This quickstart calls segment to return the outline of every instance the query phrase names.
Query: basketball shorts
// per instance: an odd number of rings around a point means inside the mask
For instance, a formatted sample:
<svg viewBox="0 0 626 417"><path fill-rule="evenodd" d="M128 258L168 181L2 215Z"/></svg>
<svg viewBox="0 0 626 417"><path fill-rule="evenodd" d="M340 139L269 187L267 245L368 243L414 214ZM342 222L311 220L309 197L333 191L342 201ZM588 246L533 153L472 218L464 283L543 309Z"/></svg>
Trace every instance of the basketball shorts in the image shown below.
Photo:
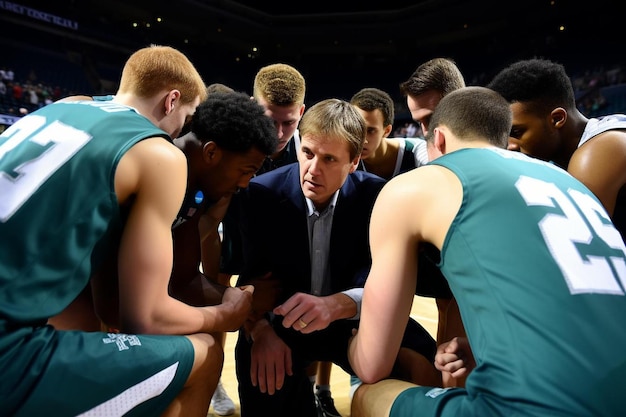
<svg viewBox="0 0 626 417"><path fill-rule="evenodd" d="M398 395L394 402L390 411L389 417L473 417L498 416L516 417L545 416L564 417L562 413L535 406L527 402L506 401L486 393L476 393L470 396L465 388L449 388L415 387L404 390Z"/></svg>
<svg viewBox="0 0 626 417"><path fill-rule="evenodd" d="M4 411L14 417L43 415L66 416L156 416L161 414L179 393L187 380L194 362L194 349L188 338L181 336L145 335L133 335L118 333L67 331L57 331L50 326L16 328L0 333L0 367L3 371L3 380L0 384L0 402Z"/></svg>

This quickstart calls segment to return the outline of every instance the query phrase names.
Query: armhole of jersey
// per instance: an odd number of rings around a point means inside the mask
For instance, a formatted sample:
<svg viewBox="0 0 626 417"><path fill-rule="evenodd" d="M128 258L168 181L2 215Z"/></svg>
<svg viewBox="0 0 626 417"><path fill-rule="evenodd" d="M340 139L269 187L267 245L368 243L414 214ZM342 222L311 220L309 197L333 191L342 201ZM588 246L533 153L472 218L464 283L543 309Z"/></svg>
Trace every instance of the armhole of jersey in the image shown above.
<svg viewBox="0 0 626 417"><path fill-rule="evenodd" d="M415 143L409 140L405 139L406 140L400 140L400 146L398 158L395 175L406 172L414 168L419 166L418 157L416 153L416 147Z"/></svg>

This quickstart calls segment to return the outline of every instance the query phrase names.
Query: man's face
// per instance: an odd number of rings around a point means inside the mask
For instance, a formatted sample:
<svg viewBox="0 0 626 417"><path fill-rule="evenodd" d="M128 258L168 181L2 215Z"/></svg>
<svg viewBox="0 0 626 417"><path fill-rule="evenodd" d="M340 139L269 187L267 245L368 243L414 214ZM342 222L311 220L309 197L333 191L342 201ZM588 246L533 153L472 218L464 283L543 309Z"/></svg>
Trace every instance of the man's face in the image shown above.
<svg viewBox="0 0 626 417"><path fill-rule="evenodd" d="M372 111L366 111L356 107L357 111L362 115L366 123L366 139L362 153L361 158L365 160L375 154L376 151L382 142L388 135L392 127L390 124L386 130L383 124L383 115L379 109L376 109Z"/></svg>
<svg viewBox="0 0 626 417"><path fill-rule="evenodd" d="M307 134L301 138L301 148L298 154L300 173L301 187L304 195L311 200L320 211L327 206L335 192L340 189L349 174L357 168L359 158L350 159L349 143L340 138L321 137Z"/></svg>
<svg viewBox="0 0 626 417"><path fill-rule="evenodd" d="M200 98L198 97L191 103L183 105L179 103L163 121L162 125L160 128L170 135L171 138L178 138L183 128L191 119L196 109L200 102Z"/></svg>
<svg viewBox="0 0 626 417"><path fill-rule="evenodd" d="M234 194L239 190L247 187L251 179L260 168L266 156L259 149L253 148L244 154L221 150L219 161L210 168L210 172L207 172L202 175L202 190L208 195L211 200L216 201L223 197Z"/></svg>
<svg viewBox="0 0 626 417"><path fill-rule="evenodd" d="M422 94L415 96L407 95L407 105L412 117L415 122L420 123L424 136L427 136L430 119L436 107L442 99L441 93L435 90L428 90Z"/></svg>
<svg viewBox="0 0 626 417"><path fill-rule="evenodd" d="M285 106L279 106L267 103L261 96L256 101L265 108L265 114L272 119L277 130L277 134L279 141L276 153L282 151L294 134L297 128L304 111L305 106L296 104Z"/></svg>
<svg viewBox="0 0 626 417"><path fill-rule="evenodd" d="M539 159L550 161L554 158L559 146L559 132L550 121L550 115L543 117L529 111L523 103L515 102L510 105L512 116L512 127L509 139L508 149L521 152Z"/></svg>

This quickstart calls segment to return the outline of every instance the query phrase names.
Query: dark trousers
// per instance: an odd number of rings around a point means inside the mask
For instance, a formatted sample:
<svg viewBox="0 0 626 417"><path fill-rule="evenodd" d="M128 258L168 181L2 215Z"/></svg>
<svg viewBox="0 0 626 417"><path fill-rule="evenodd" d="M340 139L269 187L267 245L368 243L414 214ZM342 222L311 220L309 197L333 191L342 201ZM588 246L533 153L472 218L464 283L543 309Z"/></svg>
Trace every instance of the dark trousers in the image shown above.
<svg viewBox="0 0 626 417"><path fill-rule="evenodd" d="M358 326L358 321L350 320L340 320L332 323L328 328L305 335L291 329L285 329L281 324L282 317L275 317L272 322L273 327L279 337L291 348L292 354L293 376L285 376L285 382L282 389L278 390L272 395L261 393L259 389L251 384L250 373L252 344L241 330L235 349L236 370L239 386L239 394L242 417L249 417L269 415L281 416L316 417L316 411L312 387L306 369L313 361L327 361L335 363L350 375L354 375L347 356L348 341L352 335L352 329ZM423 327L410 318L401 346L411 348L433 361L436 350L435 341Z"/></svg>

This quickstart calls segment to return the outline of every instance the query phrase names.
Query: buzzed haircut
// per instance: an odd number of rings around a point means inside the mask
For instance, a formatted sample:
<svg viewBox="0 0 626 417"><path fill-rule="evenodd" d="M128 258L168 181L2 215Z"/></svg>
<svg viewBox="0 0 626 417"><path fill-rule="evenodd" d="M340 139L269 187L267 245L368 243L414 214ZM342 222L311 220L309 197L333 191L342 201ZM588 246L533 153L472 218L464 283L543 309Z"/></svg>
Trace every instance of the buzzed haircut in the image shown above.
<svg viewBox="0 0 626 417"><path fill-rule="evenodd" d="M195 67L183 53L171 47L155 45L151 45L134 52L125 63L120 82L119 93L131 93L143 98L150 97L164 91L175 89L180 90L180 102L184 104L192 103L198 98L203 101L207 95L205 84Z"/></svg>
<svg viewBox="0 0 626 417"><path fill-rule="evenodd" d="M435 109L431 119L431 127L425 140L432 141L437 127L444 124L457 138L464 141L487 140L493 145L502 148L506 148L512 123L512 116L509 104L502 96L490 89L483 87L466 87L450 93L441 100Z"/></svg>
<svg viewBox="0 0 626 417"><path fill-rule="evenodd" d="M304 78L298 70L287 64L278 63L266 66L260 69L255 77L253 91L254 98L262 98L270 104L280 106L290 106L295 104L300 105L304 103L306 86Z"/></svg>

